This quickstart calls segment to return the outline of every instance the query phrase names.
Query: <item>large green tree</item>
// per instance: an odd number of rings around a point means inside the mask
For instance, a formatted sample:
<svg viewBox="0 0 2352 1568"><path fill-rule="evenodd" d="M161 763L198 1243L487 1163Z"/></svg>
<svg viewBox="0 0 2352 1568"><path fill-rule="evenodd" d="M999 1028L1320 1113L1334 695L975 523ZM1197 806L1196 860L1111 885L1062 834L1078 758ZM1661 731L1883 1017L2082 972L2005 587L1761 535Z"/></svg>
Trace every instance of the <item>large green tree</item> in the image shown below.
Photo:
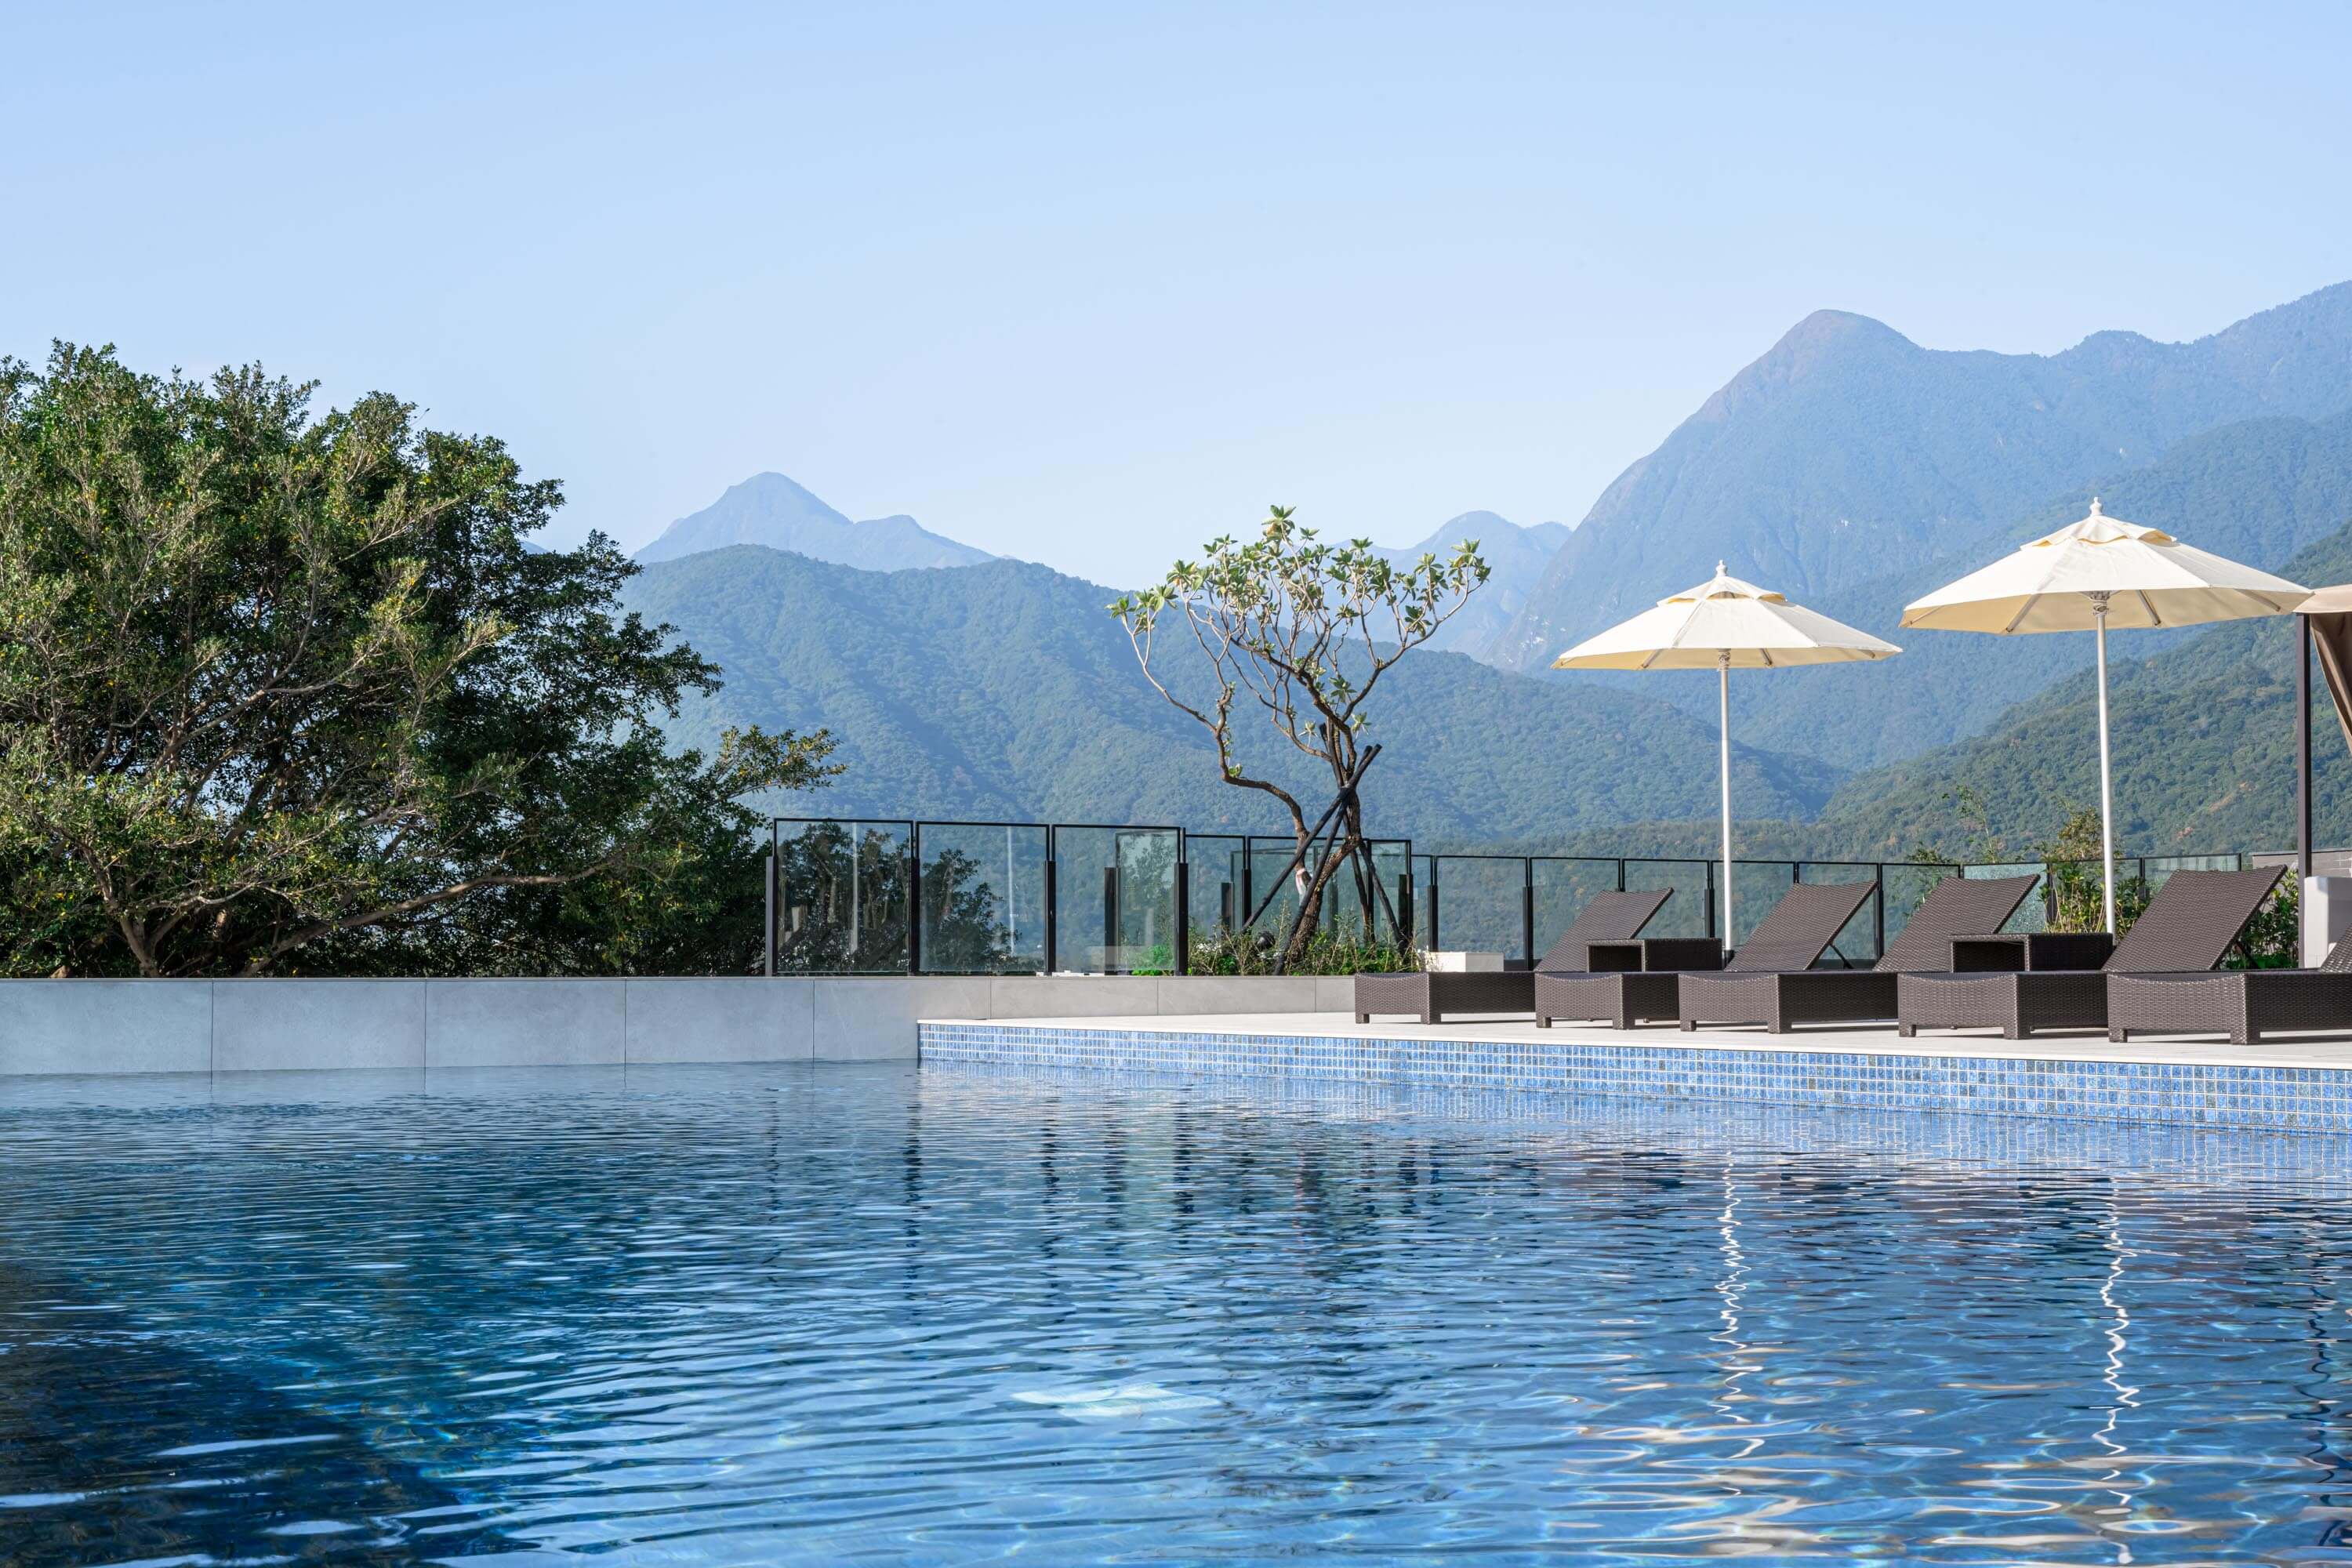
<svg viewBox="0 0 2352 1568"><path fill-rule="evenodd" d="M758 952L755 816L737 802L748 792L822 783L828 737L730 731L712 756L666 749L658 726L686 691L715 689L719 671L658 626L615 612L615 590L636 569L601 534L575 551L541 551L525 542L562 504L555 482L528 479L499 441L424 429L413 406L382 394L314 415L309 388L245 368L202 380L135 374L109 351L58 345L44 369L0 361L0 931L7 972L147 974L693 970L748 964Z"/></svg>

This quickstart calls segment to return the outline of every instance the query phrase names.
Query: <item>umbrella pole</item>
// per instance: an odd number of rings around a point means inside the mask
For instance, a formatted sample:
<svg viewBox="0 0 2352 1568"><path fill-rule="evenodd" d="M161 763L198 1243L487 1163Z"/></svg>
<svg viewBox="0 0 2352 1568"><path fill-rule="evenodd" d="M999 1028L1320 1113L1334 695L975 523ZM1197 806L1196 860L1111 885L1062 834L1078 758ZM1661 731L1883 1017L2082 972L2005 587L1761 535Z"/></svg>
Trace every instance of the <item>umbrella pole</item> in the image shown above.
<svg viewBox="0 0 2352 1568"><path fill-rule="evenodd" d="M1733 874L1728 720L1728 673L1731 657L1727 650L1719 653L1720 794L1723 862L1724 868L1723 898L1724 923L1722 942L1727 950L1735 944L1735 929L1733 921Z"/></svg>
<svg viewBox="0 0 2352 1568"><path fill-rule="evenodd" d="M2109 605L2106 594L2092 595L2095 624L2097 659L2099 748L2100 754L2103 896L2105 930L2112 934L2116 929L2112 831L2112 800L2107 680L2106 621Z"/></svg>

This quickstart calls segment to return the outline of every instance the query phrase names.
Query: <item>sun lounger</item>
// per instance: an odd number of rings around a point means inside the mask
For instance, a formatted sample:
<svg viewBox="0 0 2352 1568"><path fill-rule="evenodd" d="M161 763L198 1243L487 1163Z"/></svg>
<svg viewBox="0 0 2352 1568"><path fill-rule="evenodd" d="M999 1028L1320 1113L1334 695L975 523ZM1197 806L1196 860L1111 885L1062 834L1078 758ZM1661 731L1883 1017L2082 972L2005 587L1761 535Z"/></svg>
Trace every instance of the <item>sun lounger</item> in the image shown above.
<svg viewBox="0 0 2352 1568"><path fill-rule="evenodd" d="M1817 960L1870 895L1874 883L1801 884L1791 888L1759 926L1748 942L1727 961L1704 967L1735 973L1807 968ZM1679 1018L1679 978L1690 970L1652 970L1638 972L1538 973L1535 977L1535 1007L1538 1027L1549 1027L1555 1018L1605 1020L1616 1028L1631 1028L1640 1021Z"/></svg>
<svg viewBox="0 0 2352 1568"><path fill-rule="evenodd" d="M1355 976L1355 1020L1366 1024L1374 1014L1408 1014L1433 1026L1449 1014L1527 1013L1534 1007L1533 972L1518 970L1496 972L1421 972L1363 973ZM1589 961L1587 948L1591 942L1635 938L1670 897L1672 889L1598 894L1589 901L1543 962L1544 967L1584 967Z"/></svg>
<svg viewBox="0 0 2352 1568"><path fill-rule="evenodd" d="M2106 977L2109 1039L2126 1042L2134 1033L2225 1033L2231 1044L2255 1044L2265 1032L2327 1030L2352 1032L2352 934L2332 946L2318 967L2307 969L2252 969L2217 973L2162 974L2113 974Z"/></svg>
<svg viewBox="0 0 2352 1568"><path fill-rule="evenodd" d="M1997 1027L2012 1040L2042 1028L2108 1026L2108 988L2113 976L2209 972L2218 964L2274 887L2284 868L2273 868L2247 871L2179 871L2168 879L2101 969L2083 971L2034 970L1979 973L1905 973L1898 975L1897 1033L1910 1038L1920 1028Z"/></svg>
<svg viewBox="0 0 2352 1568"><path fill-rule="evenodd" d="M1936 886L1874 966L1869 970L1832 969L1683 974L1676 984L1681 1028L1691 1031L1703 1024L1763 1025L1769 1032L1780 1033L1800 1025L1894 1019L1897 1006L1897 974L1903 971L1948 969L1952 938L1996 933L2023 900L2037 879L2030 875L1999 879L1948 878Z"/></svg>

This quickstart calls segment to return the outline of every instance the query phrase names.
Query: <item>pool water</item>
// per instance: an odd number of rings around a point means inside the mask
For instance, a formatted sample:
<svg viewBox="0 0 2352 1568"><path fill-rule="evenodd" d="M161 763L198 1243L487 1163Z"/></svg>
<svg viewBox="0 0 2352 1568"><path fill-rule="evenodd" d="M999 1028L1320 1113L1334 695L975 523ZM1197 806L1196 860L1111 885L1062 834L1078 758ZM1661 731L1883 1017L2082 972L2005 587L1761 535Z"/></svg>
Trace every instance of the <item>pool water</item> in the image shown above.
<svg viewBox="0 0 2352 1568"><path fill-rule="evenodd" d="M0 1105L0 1560L12 1564L597 1559L614 1563L1523 1562L2321 1563L2351 1560L2352 1151L2337 1141L1948 1120L1254 1090L958 1069L808 1067L11 1085Z"/></svg>

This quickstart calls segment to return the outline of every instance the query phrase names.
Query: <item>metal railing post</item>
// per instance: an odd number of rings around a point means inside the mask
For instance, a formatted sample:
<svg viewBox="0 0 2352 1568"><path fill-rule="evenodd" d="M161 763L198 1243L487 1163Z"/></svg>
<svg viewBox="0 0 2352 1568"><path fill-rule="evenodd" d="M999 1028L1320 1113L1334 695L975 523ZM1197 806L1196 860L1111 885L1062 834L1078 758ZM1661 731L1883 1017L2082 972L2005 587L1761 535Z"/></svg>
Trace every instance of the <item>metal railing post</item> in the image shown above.
<svg viewBox="0 0 2352 1568"><path fill-rule="evenodd" d="M1883 959L1886 952L1885 863L1874 863L1874 901L1875 907L1874 928L1876 956Z"/></svg>
<svg viewBox="0 0 2352 1568"><path fill-rule="evenodd" d="M1174 913L1175 930L1172 937L1173 972L1178 975L1189 974L1190 883L1189 863L1184 837L1180 829L1178 839L1178 856L1176 863L1174 894Z"/></svg>
<svg viewBox="0 0 2352 1568"><path fill-rule="evenodd" d="M1704 863L1706 893L1706 935L1728 943L1727 935L1719 930L1721 923L1717 912L1717 880L1715 864L1711 859Z"/></svg>
<svg viewBox="0 0 2352 1568"><path fill-rule="evenodd" d="M1044 931L1044 970L1048 975L1058 972L1058 923L1057 826L1048 825L1046 830L1046 853L1044 870L1045 877L1043 908Z"/></svg>
<svg viewBox="0 0 2352 1568"><path fill-rule="evenodd" d="M1537 940L1535 883L1536 857L1524 857L1523 861L1523 876L1521 896L1521 930L1523 955L1532 965L1537 956L1535 950Z"/></svg>
<svg viewBox="0 0 2352 1568"><path fill-rule="evenodd" d="M1431 920L1431 934L1430 950L1443 951L1440 924L1441 910L1439 857L1433 855L1428 892L1429 911Z"/></svg>
<svg viewBox="0 0 2352 1568"><path fill-rule="evenodd" d="M908 927L907 936L908 971L910 976L922 973L920 936L922 921L919 824L910 824L908 838L905 884L908 893Z"/></svg>
<svg viewBox="0 0 2352 1568"><path fill-rule="evenodd" d="M763 976L772 978L774 974L778 936L777 927L778 894L778 857L772 846L765 858L763 872L764 913L763 921Z"/></svg>

